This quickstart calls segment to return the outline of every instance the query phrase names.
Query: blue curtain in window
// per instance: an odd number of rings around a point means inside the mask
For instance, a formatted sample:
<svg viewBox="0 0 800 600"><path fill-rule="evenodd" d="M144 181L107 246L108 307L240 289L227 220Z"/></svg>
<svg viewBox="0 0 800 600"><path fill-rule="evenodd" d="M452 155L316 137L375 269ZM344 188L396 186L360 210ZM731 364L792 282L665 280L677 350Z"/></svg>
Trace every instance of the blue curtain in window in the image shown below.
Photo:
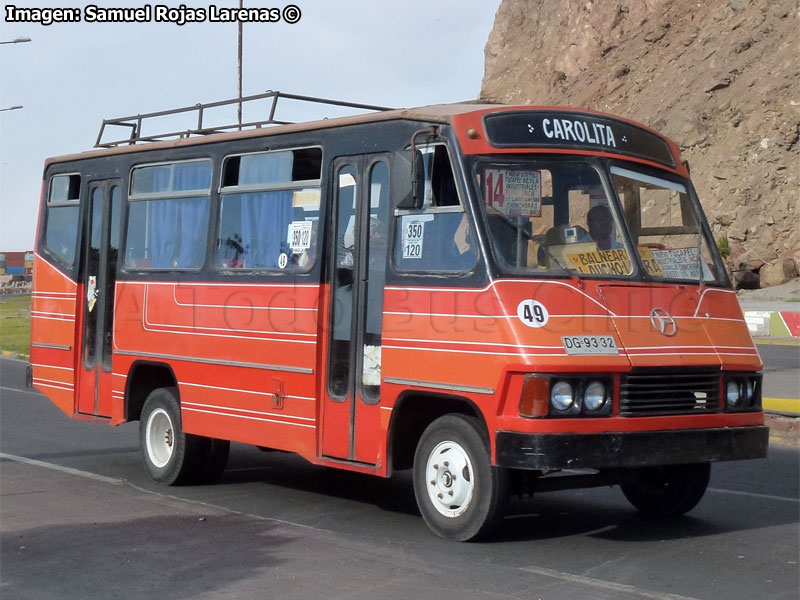
<svg viewBox="0 0 800 600"><path fill-rule="evenodd" d="M176 253L179 233L179 207L176 201L170 200L157 200L148 202L150 210L149 220L150 230L150 256L153 268L169 268Z"/></svg>
<svg viewBox="0 0 800 600"><path fill-rule="evenodd" d="M241 197L242 240L246 268L274 268L278 266L278 259L281 253L291 254L288 242L288 229L293 216L292 203L293 192L289 191L273 191L244 194Z"/></svg>
<svg viewBox="0 0 800 600"><path fill-rule="evenodd" d="M182 268L196 268L202 266L205 252L207 234L208 198L193 198L180 201L181 241L177 258L177 267Z"/></svg>
<svg viewBox="0 0 800 600"><path fill-rule="evenodd" d="M292 181L293 152L287 151L262 154L245 155L241 157L238 184L242 185L287 183Z"/></svg>
<svg viewBox="0 0 800 600"><path fill-rule="evenodd" d="M211 163L208 161L200 162L178 163L173 165L173 174L172 191L206 190L210 189L211 179Z"/></svg>
<svg viewBox="0 0 800 600"><path fill-rule="evenodd" d="M207 196L200 198L168 199L151 201L150 224L150 241L152 268L187 268L198 267L202 265L207 230L208 204ZM211 162L172 164L171 191L198 190L210 188ZM170 171L160 168L155 174L154 190L169 190Z"/></svg>
<svg viewBox="0 0 800 600"><path fill-rule="evenodd" d="M281 253L292 254L288 244L288 229L293 217L292 202L293 192L281 190L241 194L241 221L242 243L244 250L245 268L274 268L278 266L278 259ZM240 162L239 185L290 183L292 179L293 152L277 152L243 156Z"/></svg>

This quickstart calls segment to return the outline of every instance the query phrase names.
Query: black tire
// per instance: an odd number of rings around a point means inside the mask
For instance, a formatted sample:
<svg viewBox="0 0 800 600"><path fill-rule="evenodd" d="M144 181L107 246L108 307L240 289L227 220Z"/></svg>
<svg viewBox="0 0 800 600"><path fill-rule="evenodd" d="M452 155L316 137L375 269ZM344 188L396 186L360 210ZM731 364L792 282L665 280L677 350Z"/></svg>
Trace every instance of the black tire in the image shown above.
<svg viewBox="0 0 800 600"><path fill-rule="evenodd" d="M461 541L474 541L488 534L502 518L508 496L508 478L505 470L492 466L488 440L477 420L460 414L443 416L430 424L421 437L415 453L413 475L415 495L420 512L430 529L441 537Z"/></svg>
<svg viewBox="0 0 800 600"><path fill-rule="evenodd" d="M648 468L640 470L635 480L631 483L620 485L624 495L633 506L645 515L662 518L674 517L684 514L694 508L703 497L710 479L710 463L675 465Z"/></svg>
<svg viewBox="0 0 800 600"><path fill-rule="evenodd" d="M204 483L212 481L218 477L224 469L228 456L230 442L184 433L181 426L180 410L177 388L159 388L150 393L144 405L141 416L139 432L142 460L146 471L153 480L168 485L175 485Z"/></svg>

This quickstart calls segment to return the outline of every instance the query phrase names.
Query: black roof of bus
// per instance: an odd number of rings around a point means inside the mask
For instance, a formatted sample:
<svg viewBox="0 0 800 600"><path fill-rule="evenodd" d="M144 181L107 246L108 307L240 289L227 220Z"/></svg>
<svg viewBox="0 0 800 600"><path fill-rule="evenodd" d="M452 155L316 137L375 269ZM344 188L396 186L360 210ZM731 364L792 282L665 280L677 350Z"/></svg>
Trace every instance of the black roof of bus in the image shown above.
<svg viewBox="0 0 800 600"><path fill-rule="evenodd" d="M551 107L508 105L474 102L464 102L395 109L323 100L296 96L302 99L322 103L328 103L351 107L365 108L373 111L363 114L294 123L271 120L253 124L251 129L231 129L236 126L225 126L230 130L206 129L190 130L179 133L162 134L165 136L181 136L162 140L160 136L136 137L131 133L131 139L102 145L103 128L107 125L122 125L141 129L142 119L149 117L198 110L202 121L202 109L213 105L202 105L117 119L104 120L95 149L78 153L48 158L46 166L57 163L146 151L184 147L258 137L266 137L290 133L334 128L367 123L404 120L439 123L449 123L453 117L471 113L537 111L581 113L587 115L593 115L630 123L644 129L648 128L622 118L593 111L577 109L570 107ZM291 96L277 92L272 92L249 98L282 97ZM232 103L236 100L214 103L213 106Z"/></svg>

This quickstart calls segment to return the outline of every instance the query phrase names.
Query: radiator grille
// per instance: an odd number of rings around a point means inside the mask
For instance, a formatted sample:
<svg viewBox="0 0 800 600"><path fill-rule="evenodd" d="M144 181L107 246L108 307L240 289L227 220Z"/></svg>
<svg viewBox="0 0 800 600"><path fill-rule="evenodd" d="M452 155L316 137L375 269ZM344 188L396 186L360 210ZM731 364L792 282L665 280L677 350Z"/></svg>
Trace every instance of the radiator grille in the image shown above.
<svg viewBox="0 0 800 600"><path fill-rule="evenodd" d="M646 368L634 369L628 374L622 376L620 388L620 416L680 415L718 412L720 404L720 381L721 373L719 367L703 367L701 368L662 368L652 369Z"/></svg>

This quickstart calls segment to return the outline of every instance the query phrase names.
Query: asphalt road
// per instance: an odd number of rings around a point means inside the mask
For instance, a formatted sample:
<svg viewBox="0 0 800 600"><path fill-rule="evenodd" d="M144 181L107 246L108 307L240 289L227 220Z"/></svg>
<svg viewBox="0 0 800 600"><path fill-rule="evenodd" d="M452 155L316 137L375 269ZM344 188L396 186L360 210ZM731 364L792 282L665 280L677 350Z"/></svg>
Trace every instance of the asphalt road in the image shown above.
<svg viewBox="0 0 800 600"><path fill-rule="evenodd" d="M24 362L1 360L0 375L0 596L5 600L148 598L205 600L215 598L368 599L450 598L579 599L796 599L800 593L800 453L797 448L771 446L769 459L715 464L709 491L698 507L687 516L668 522L652 522L636 514L617 489L592 489L544 494L516 503L497 536L481 544L460 544L441 540L429 532L417 512L408 473L385 480L313 466L294 456L234 444L227 471L215 486L164 488L148 480L139 464L137 423L111 428L69 419L37 392L23 389Z"/></svg>
<svg viewBox="0 0 800 600"><path fill-rule="evenodd" d="M796 340L780 339L760 340L756 339L757 348L764 364L764 396L770 398L787 398L796 399L800 398L800 345Z"/></svg>

